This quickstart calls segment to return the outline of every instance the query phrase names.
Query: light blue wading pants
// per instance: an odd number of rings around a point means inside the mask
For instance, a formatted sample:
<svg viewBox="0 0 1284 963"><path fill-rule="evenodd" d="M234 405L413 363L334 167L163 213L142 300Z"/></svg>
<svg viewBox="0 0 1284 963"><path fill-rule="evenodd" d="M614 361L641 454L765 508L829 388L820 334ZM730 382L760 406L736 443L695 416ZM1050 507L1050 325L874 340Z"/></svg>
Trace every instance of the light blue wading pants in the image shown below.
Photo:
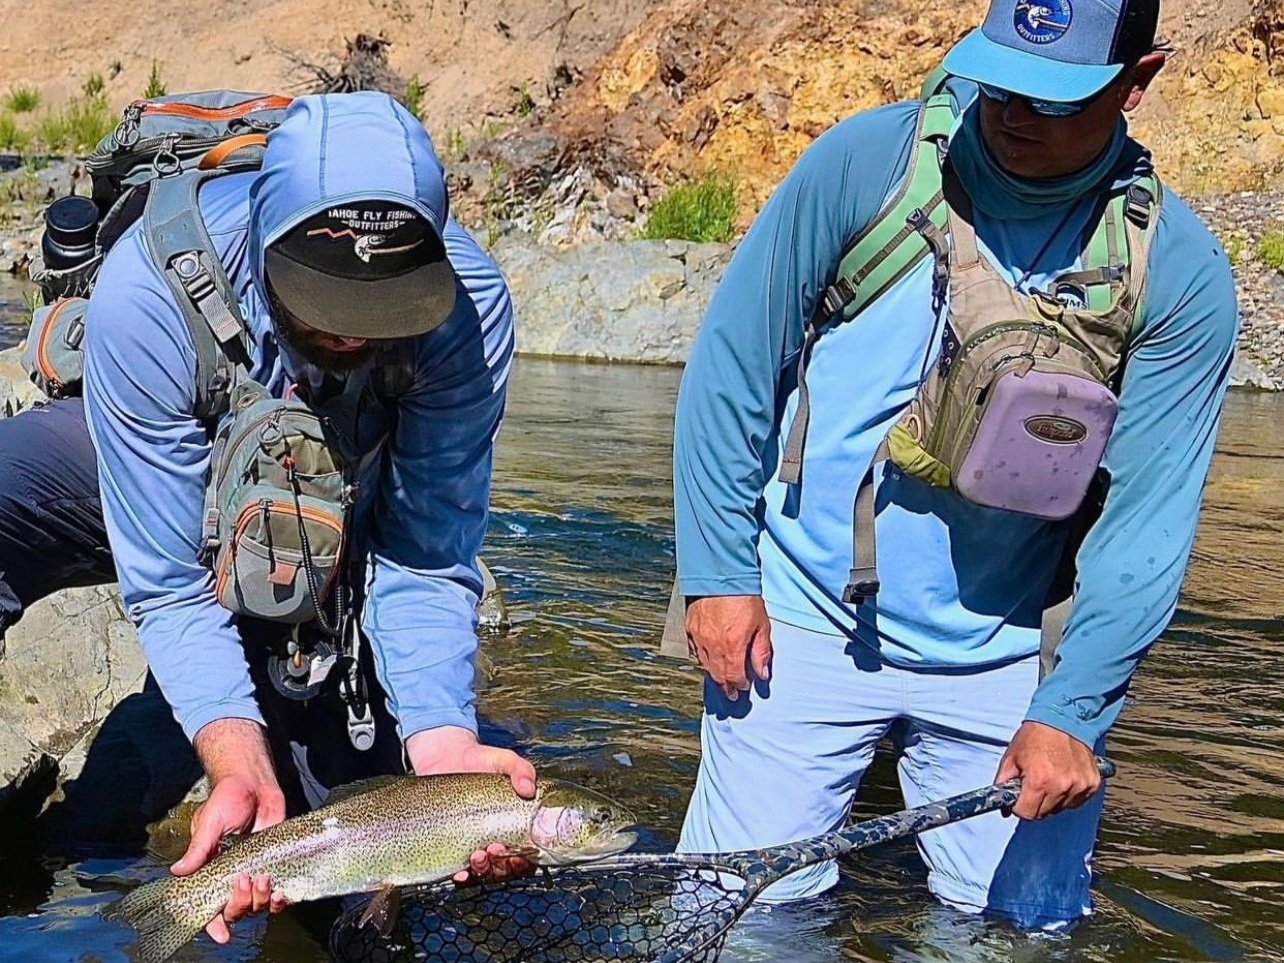
<svg viewBox="0 0 1284 963"><path fill-rule="evenodd" d="M678 847L682 852L714 852L771 846L842 828L878 741L895 721L904 721L904 751L897 767L906 804L912 807L992 783L1005 748L1022 721L1038 679L1038 655L981 671L913 671L886 665L866 645L772 621L772 679L732 702L705 679L701 764ZM928 886L937 897L965 911L996 913L1026 927L1048 927L1088 915L1091 856L1105 791L1082 807L1035 823L990 813L921 834L917 843L928 868ZM782 902L816 895L838 883L837 866L831 862L795 873L766 891L763 901Z"/></svg>

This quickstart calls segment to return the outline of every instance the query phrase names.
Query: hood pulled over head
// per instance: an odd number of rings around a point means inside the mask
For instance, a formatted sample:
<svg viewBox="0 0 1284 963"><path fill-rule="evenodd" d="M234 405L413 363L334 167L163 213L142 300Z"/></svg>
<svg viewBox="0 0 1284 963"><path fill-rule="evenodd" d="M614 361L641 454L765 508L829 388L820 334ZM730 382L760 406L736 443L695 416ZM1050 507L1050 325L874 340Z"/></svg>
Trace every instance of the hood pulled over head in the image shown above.
<svg viewBox="0 0 1284 963"><path fill-rule="evenodd" d="M456 280L442 240L450 211L442 166L422 124L388 95L373 92L304 96L294 101L280 126L269 134L262 168L251 189L250 232L255 281L267 304L274 301L300 323L326 334L350 338L381 339L416 336L437 327L448 318L455 304Z"/></svg>

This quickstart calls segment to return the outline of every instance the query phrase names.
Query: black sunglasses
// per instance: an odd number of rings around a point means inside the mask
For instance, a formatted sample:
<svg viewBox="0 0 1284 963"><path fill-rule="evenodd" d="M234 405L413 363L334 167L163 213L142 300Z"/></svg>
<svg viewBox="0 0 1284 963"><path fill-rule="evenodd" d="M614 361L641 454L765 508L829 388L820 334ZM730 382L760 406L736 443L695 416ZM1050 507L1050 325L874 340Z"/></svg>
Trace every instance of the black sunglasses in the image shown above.
<svg viewBox="0 0 1284 963"><path fill-rule="evenodd" d="M1013 98L1023 101L1033 113L1043 117L1054 118L1065 118L1077 115L1087 108L1100 96L1100 92L1084 100L1072 102L1060 102L1032 98L990 85L978 83L978 87L982 95L987 99L1006 106Z"/></svg>

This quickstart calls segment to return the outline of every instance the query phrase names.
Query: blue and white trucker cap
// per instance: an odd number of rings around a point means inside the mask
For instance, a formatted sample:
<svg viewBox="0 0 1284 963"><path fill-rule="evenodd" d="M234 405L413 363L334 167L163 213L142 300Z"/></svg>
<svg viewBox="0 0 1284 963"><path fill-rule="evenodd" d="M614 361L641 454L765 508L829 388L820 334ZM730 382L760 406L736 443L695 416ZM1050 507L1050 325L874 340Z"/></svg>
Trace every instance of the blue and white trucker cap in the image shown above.
<svg viewBox="0 0 1284 963"><path fill-rule="evenodd" d="M983 25L967 35L948 52L943 65L950 74L1041 100L1072 102L1090 98L1119 76L1124 67L1154 49L1160 0L993 0Z"/></svg>

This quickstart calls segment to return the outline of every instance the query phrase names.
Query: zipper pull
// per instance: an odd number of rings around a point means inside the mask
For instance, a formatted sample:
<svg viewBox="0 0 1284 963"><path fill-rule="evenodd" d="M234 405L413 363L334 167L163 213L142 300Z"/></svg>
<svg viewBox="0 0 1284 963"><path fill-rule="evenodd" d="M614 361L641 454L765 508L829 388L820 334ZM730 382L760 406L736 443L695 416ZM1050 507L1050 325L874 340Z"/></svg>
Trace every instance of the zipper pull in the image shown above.
<svg viewBox="0 0 1284 963"><path fill-rule="evenodd" d="M1043 338L1046 334L1051 342L1043 349L1045 357L1052 358L1058 354L1061 344L1059 331L1055 326L1040 322L1031 325L1035 337L1031 346L1032 352L1044 346Z"/></svg>
<svg viewBox="0 0 1284 963"><path fill-rule="evenodd" d="M139 138L139 124L145 101L133 101L125 108L122 114L122 119L113 133L113 137L118 149L128 149L134 146Z"/></svg>
<svg viewBox="0 0 1284 963"><path fill-rule="evenodd" d="M275 572L276 566L274 547L270 522L271 508L272 504L271 499L265 497L259 500L260 516L260 529L268 551L269 573Z"/></svg>

